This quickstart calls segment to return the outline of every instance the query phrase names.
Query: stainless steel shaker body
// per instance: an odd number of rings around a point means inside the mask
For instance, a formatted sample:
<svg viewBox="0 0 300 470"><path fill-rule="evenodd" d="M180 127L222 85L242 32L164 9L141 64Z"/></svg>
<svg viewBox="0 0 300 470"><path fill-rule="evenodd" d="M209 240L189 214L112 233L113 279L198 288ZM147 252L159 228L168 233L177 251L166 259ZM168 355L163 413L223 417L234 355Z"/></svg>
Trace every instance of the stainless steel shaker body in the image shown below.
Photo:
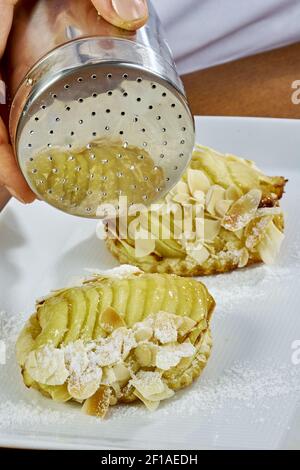
<svg viewBox="0 0 300 470"><path fill-rule="evenodd" d="M41 199L69 213L87 217L96 217L99 204L115 203L120 195L128 196L128 203L151 203L160 198L177 182L189 161L194 143L194 123L170 51L164 39L159 20L151 5L149 21L146 26L135 32L124 31L109 24L99 16L89 0L76 1L72 0L20 0L16 7L13 26L9 39L6 68L10 91L13 97L10 116L10 135L20 167L29 184Z"/></svg>

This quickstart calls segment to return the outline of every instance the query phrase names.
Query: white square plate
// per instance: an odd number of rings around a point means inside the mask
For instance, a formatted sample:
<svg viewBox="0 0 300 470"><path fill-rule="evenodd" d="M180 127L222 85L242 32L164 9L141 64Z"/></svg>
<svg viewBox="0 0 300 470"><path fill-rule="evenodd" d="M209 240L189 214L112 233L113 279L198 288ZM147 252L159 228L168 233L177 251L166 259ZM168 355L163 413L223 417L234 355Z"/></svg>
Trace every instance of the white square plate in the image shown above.
<svg viewBox="0 0 300 470"><path fill-rule="evenodd" d="M140 448L144 449L261 448L300 447L300 421L297 403L300 387L300 367L292 357L300 359L300 355L292 348L293 342L300 339L300 223L299 218L300 196L300 121L245 118L202 117L196 119L198 141L224 152L229 152L255 160L260 167L270 174L285 175L289 180L283 204L286 213L286 237L277 263L273 266L259 266L204 279L217 301L212 327L214 344L213 353L202 377L190 388L176 394L175 398L162 404L156 412L150 413L140 406L124 406L113 409L108 420L102 421L83 415L75 404L60 405L23 386L13 352L13 342L16 332L34 308L34 300L54 288L63 286L76 276L86 275L84 268L109 268L117 264L95 235L96 221L85 220L65 215L40 202L25 207L13 199L0 216L0 280L1 292L0 309L7 313L2 313L0 340L6 343L6 364L0 366L0 445L39 448L80 448L115 449Z"/></svg>

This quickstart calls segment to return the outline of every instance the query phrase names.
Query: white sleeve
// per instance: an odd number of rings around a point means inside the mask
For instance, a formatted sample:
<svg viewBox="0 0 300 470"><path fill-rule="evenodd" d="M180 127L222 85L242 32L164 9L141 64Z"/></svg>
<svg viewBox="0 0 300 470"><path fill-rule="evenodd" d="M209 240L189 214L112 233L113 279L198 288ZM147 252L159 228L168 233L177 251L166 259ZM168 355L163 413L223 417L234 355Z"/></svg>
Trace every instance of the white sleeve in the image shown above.
<svg viewBox="0 0 300 470"><path fill-rule="evenodd" d="M155 7L164 25L168 42L173 52L180 73L186 73L256 53L296 42L300 39L300 0L294 0L159 0L151 0Z"/></svg>

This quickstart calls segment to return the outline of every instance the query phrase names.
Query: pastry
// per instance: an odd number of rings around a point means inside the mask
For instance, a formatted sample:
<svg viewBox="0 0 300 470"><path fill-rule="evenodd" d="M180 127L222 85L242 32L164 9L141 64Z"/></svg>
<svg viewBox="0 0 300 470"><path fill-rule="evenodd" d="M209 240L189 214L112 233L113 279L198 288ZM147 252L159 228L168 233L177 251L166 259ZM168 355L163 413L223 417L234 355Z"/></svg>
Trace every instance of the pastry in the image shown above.
<svg viewBox="0 0 300 470"><path fill-rule="evenodd" d="M272 263L279 251L283 237L284 221L279 202L283 194L286 181L284 177L270 177L263 174L253 162L231 155L223 155L207 147L197 146L188 169L178 183L159 205L137 215L129 217L127 236L120 236L120 219L114 226L118 228L112 231L108 223L107 238L107 246L120 262L137 266L145 272L172 273L183 276L194 276L220 273L262 262ZM184 212L190 215L192 231L187 232L182 221Z"/></svg>
<svg viewBox="0 0 300 470"><path fill-rule="evenodd" d="M209 323L215 304L214 300L203 284L198 281L165 274L147 274L133 269L125 275L98 275L78 286L53 292L50 296L37 302L35 311L21 332L16 345L17 360L21 368L25 385L36 389L54 400L62 402L74 400L82 404L82 410L88 414L104 417L109 407L118 403L130 403L139 399L151 410L156 409L160 401L171 397L178 390L189 385L198 377L205 366L210 354L211 342Z"/></svg>

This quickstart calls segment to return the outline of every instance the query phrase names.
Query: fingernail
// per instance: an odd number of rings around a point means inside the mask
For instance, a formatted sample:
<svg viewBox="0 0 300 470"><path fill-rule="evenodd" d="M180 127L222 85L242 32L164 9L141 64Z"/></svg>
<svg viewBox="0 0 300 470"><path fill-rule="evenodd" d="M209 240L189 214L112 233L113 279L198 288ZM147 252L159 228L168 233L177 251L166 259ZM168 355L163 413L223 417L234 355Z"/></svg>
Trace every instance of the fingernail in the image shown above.
<svg viewBox="0 0 300 470"><path fill-rule="evenodd" d="M3 80L0 80L0 104L6 104L6 86Z"/></svg>
<svg viewBox="0 0 300 470"><path fill-rule="evenodd" d="M115 11L117 15L125 21L135 21L145 17L147 13L147 8L145 0L112 0L112 6Z"/></svg>
<svg viewBox="0 0 300 470"><path fill-rule="evenodd" d="M20 201L20 202L25 204L25 200L22 199L15 191L15 190L7 186L6 187L6 188L13 197Z"/></svg>

